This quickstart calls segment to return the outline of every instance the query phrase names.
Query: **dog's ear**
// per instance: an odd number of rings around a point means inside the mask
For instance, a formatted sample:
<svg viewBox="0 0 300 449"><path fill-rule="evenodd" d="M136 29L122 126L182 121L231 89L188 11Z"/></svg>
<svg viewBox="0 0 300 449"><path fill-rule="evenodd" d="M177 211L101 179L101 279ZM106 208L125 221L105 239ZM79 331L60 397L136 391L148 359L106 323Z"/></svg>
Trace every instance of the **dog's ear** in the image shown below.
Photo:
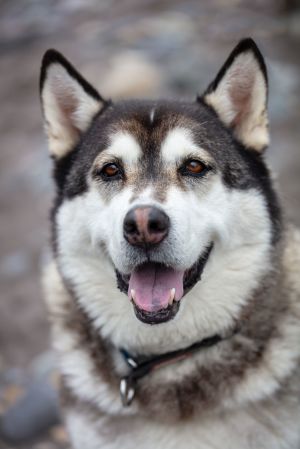
<svg viewBox="0 0 300 449"><path fill-rule="evenodd" d="M268 146L269 140L267 107L268 85L266 66L263 57L255 43L252 39L248 38L241 41L234 49L214 80L209 86L202 98L203 101L214 109L224 124L233 130L235 136L242 144L248 148L261 152Z"/></svg>
<svg viewBox="0 0 300 449"><path fill-rule="evenodd" d="M44 118L46 131L48 137L50 153L55 159L59 159L72 150L79 140L81 135L89 126L93 118L101 109L104 106L105 102L99 94L74 68L58 51L50 49L46 52L43 58L42 63L40 81L40 92Z"/></svg>

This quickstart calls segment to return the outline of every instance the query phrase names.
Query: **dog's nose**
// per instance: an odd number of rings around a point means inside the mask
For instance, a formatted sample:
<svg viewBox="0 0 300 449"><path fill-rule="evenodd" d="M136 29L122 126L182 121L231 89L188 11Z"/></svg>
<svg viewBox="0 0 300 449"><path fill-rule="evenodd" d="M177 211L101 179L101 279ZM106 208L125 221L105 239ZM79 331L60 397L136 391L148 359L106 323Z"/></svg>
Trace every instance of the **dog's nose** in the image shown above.
<svg viewBox="0 0 300 449"><path fill-rule="evenodd" d="M154 245L160 243L168 234L170 223L169 217L161 210L155 207L136 207L128 212L125 217L123 226L124 232L124 236L131 245L141 246L142 245Z"/></svg>

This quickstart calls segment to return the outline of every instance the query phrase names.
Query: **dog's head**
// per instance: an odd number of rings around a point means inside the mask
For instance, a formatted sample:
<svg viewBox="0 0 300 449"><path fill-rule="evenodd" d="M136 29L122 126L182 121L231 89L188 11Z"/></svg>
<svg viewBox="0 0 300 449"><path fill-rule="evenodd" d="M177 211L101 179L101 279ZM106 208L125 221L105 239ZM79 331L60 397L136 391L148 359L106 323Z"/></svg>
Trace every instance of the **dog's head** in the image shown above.
<svg viewBox="0 0 300 449"><path fill-rule="evenodd" d="M264 61L255 43L247 38L237 46L205 93L192 102L164 101L105 101L57 51L49 50L43 60L41 78L41 97L50 150L54 163L54 174L57 186L57 197L53 213L55 253L62 276L73 289L78 300L99 327L119 344L139 341L145 347L150 339L160 345L163 337L176 342L178 336L184 340L226 329L237 319L241 309L270 266L271 249L278 236L279 212L262 154L268 143L267 94L267 77ZM171 336L174 327L178 333ZM148 324L161 324L154 328Z"/></svg>

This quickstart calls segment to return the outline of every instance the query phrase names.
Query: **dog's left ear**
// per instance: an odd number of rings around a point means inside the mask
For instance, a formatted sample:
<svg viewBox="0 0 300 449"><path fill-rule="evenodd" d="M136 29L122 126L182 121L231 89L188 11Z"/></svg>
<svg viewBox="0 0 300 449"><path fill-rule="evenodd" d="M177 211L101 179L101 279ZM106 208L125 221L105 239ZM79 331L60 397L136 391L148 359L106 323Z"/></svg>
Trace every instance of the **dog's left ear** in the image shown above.
<svg viewBox="0 0 300 449"><path fill-rule="evenodd" d="M93 118L101 109L106 103L100 95L77 71L66 59L64 56L55 50L50 49L45 54L42 62L40 82L40 92L46 130L51 155L57 160L71 151L77 144L83 132L87 130L91 123Z"/></svg>
<svg viewBox="0 0 300 449"><path fill-rule="evenodd" d="M224 124L228 127L232 129L235 136L242 144L248 148L261 152L268 146L269 140L267 106L268 86L266 66L263 57L255 43L252 39L248 38L241 41L232 52L215 79L210 85L204 94L202 100L214 109Z"/></svg>

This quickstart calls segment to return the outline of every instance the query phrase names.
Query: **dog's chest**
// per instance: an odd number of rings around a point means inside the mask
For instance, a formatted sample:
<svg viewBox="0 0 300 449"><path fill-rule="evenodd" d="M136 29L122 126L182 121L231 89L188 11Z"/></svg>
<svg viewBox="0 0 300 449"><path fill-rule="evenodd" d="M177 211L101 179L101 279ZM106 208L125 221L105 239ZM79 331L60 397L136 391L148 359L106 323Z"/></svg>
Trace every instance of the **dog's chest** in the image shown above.
<svg viewBox="0 0 300 449"><path fill-rule="evenodd" d="M280 416L280 412L271 416L260 412L256 415L253 411L242 412L216 418L198 419L184 423L168 424L163 424L155 420L127 417L104 417L99 420L90 420L91 417L75 412L70 413L67 418L67 422L73 443L75 449L102 449L134 449L138 447L142 449L244 449L298 449L300 445L297 422L300 416Z"/></svg>

